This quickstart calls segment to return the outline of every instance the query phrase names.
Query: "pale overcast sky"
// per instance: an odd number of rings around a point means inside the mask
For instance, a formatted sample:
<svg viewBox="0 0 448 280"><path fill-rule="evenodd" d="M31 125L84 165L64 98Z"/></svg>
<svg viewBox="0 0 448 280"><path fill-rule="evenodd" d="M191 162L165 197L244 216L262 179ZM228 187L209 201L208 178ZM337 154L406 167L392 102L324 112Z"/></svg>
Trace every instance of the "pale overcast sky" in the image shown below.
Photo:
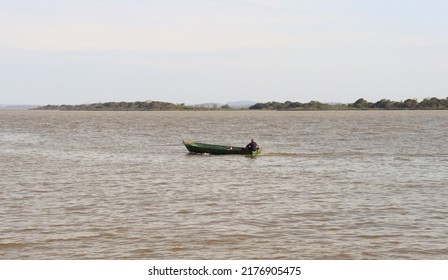
<svg viewBox="0 0 448 280"><path fill-rule="evenodd" d="M189 104L249 100L261 102L272 101L292 101L353 102L362 97L370 101L386 98L399 101L409 98L448 97L448 1L444 0L66 0L0 0L0 104L76 104L97 102L154 100Z"/></svg>

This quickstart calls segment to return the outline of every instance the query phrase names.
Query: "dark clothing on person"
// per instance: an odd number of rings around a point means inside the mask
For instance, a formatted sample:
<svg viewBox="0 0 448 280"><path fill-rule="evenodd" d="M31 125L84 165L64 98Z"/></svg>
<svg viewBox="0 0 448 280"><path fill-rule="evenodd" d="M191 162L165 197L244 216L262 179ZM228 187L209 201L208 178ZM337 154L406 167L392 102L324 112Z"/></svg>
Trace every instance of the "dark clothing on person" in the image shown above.
<svg viewBox="0 0 448 280"><path fill-rule="evenodd" d="M252 140L251 141L247 146L246 144L246 149L253 151L257 150L258 148L258 147L257 143Z"/></svg>

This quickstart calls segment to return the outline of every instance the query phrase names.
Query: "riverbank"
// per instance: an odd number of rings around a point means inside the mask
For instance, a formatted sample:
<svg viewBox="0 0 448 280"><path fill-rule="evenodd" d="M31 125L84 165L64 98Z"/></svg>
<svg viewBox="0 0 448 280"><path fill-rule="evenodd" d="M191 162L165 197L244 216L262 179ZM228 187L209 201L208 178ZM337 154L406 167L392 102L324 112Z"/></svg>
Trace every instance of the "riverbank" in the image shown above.
<svg viewBox="0 0 448 280"><path fill-rule="evenodd" d="M448 109L448 98L442 99L433 97L431 98L426 98L419 102L417 99L407 99L404 101L394 101L387 99L382 99L376 102L370 102L362 98L359 99L353 103L343 104L330 104L317 101L311 101L307 103L295 102L288 101L284 102L278 102L274 101L263 103L257 103L249 107L244 107L234 108L228 105L218 106L190 105L156 101L116 102L97 103L76 105L49 105L33 108L33 110L50 110L73 111L198 111L221 110L279 110L284 111L291 110L295 111L302 110L310 110L314 111L327 110L444 110Z"/></svg>

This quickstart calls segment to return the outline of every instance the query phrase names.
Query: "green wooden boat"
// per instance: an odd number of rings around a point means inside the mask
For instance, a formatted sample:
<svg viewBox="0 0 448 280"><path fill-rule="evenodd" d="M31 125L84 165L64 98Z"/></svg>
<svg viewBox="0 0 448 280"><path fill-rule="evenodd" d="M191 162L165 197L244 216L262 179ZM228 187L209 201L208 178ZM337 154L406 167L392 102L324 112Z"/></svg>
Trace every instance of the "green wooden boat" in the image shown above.
<svg viewBox="0 0 448 280"><path fill-rule="evenodd" d="M261 153L261 148L254 151L248 149L244 147L239 147L224 145L216 145L201 143L190 141L183 141L183 143L189 152L194 153L205 153L217 155L235 154L250 155L255 156Z"/></svg>

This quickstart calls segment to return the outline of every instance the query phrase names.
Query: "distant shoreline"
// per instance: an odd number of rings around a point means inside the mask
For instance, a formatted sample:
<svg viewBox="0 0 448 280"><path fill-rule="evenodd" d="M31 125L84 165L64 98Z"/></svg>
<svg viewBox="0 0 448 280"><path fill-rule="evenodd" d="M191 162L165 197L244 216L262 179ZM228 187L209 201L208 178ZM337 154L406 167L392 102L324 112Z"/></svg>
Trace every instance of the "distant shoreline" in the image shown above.
<svg viewBox="0 0 448 280"><path fill-rule="evenodd" d="M0 105L0 110L26 110L35 108L38 106L28 105Z"/></svg>
<svg viewBox="0 0 448 280"><path fill-rule="evenodd" d="M264 110L287 111L318 111L341 110L448 110L448 98L442 99L433 97L424 99L420 102L416 99L407 99L404 101L392 101L388 99L382 99L376 102L369 102L362 97L353 103L343 104L328 104L317 101L311 101L307 103L293 102L289 101L283 102L278 102L274 101L263 103L257 103L251 106L234 108L228 105L219 106L189 105L157 101L115 102L98 103L75 105L49 105L30 108L32 110L49 110L72 111L195 111L240 110Z"/></svg>

